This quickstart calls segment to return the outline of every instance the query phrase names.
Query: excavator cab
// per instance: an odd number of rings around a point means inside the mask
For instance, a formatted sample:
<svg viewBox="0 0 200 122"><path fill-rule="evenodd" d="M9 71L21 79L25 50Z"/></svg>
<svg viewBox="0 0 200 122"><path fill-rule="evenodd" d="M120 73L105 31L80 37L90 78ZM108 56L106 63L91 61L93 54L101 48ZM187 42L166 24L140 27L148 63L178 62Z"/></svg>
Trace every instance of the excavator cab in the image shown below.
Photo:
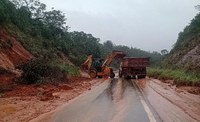
<svg viewBox="0 0 200 122"><path fill-rule="evenodd" d="M96 69L98 73L99 72L102 72L102 69L103 59L99 58L94 58L92 63L92 67Z"/></svg>

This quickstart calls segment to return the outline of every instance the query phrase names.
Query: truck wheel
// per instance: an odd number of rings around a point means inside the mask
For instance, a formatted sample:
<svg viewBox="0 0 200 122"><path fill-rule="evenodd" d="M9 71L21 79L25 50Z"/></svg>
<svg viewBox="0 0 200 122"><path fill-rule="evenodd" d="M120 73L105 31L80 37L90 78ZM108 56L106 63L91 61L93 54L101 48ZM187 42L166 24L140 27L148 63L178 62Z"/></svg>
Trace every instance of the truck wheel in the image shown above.
<svg viewBox="0 0 200 122"><path fill-rule="evenodd" d="M96 78L97 74L96 70L90 70L89 74L91 78Z"/></svg>
<svg viewBox="0 0 200 122"><path fill-rule="evenodd" d="M110 75L110 78L114 78L115 76L114 72L113 74L112 72Z"/></svg>
<svg viewBox="0 0 200 122"><path fill-rule="evenodd" d="M118 77L119 76L121 79L122 75L122 74L120 70L119 71Z"/></svg>
<svg viewBox="0 0 200 122"><path fill-rule="evenodd" d="M138 78L145 78L146 76L147 75L143 75Z"/></svg>
<svg viewBox="0 0 200 122"><path fill-rule="evenodd" d="M103 76L98 76L98 78L103 78Z"/></svg>
<svg viewBox="0 0 200 122"><path fill-rule="evenodd" d="M120 72L119 75L120 79L122 76L122 74Z"/></svg>
<svg viewBox="0 0 200 122"><path fill-rule="evenodd" d="M127 74L126 79L131 79L131 77L132 76L128 75Z"/></svg>

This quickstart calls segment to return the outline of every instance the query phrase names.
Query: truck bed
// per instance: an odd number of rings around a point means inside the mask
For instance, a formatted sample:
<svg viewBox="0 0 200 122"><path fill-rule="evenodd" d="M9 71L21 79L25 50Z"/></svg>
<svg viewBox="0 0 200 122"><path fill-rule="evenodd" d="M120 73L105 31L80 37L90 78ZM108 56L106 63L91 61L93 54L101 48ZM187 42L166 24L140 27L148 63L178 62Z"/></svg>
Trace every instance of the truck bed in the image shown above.
<svg viewBox="0 0 200 122"><path fill-rule="evenodd" d="M121 67L145 67L149 66L149 58L141 58L131 57L127 57L123 59L121 63Z"/></svg>
<svg viewBox="0 0 200 122"><path fill-rule="evenodd" d="M127 78L145 78L146 76L146 67L149 66L149 58L140 58L130 57L126 57L128 58L123 58L123 59L120 65L119 73L119 77L122 77L123 76Z"/></svg>

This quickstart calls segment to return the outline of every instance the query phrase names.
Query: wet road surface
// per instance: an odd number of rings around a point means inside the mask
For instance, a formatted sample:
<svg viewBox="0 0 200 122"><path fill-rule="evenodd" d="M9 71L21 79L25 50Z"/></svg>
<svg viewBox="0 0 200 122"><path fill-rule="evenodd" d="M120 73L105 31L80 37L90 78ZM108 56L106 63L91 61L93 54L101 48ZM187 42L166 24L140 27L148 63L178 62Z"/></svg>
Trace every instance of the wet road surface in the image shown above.
<svg viewBox="0 0 200 122"><path fill-rule="evenodd" d="M178 88L174 86L169 83L164 83L159 80L146 78L147 79L142 79L135 81L142 90L142 92L147 100L151 105L154 109L159 115L163 122L200 122L200 96L198 95L191 94L185 91L178 92Z"/></svg>
<svg viewBox="0 0 200 122"><path fill-rule="evenodd" d="M65 106L58 112L56 114L53 120L53 122L157 122L161 121L159 117L156 113L145 99L140 91L137 87L134 82L134 80L113 79L107 81L103 83L86 94L78 98L71 103Z"/></svg>

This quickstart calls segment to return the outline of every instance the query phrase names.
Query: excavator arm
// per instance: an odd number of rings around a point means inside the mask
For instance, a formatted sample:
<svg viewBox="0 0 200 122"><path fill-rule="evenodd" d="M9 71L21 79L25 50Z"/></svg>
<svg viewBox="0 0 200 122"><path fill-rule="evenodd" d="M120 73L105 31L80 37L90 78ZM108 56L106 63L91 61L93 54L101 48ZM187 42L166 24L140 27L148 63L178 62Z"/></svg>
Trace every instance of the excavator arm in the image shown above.
<svg viewBox="0 0 200 122"><path fill-rule="evenodd" d="M84 70L89 70L90 69L92 65L93 57L92 55L89 55L85 62L81 65L81 68Z"/></svg>
<svg viewBox="0 0 200 122"><path fill-rule="evenodd" d="M126 54L122 51L111 51L113 52L109 55L107 57L102 65L102 67L108 66L112 63L113 59L116 59L125 57Z"/></svg>

